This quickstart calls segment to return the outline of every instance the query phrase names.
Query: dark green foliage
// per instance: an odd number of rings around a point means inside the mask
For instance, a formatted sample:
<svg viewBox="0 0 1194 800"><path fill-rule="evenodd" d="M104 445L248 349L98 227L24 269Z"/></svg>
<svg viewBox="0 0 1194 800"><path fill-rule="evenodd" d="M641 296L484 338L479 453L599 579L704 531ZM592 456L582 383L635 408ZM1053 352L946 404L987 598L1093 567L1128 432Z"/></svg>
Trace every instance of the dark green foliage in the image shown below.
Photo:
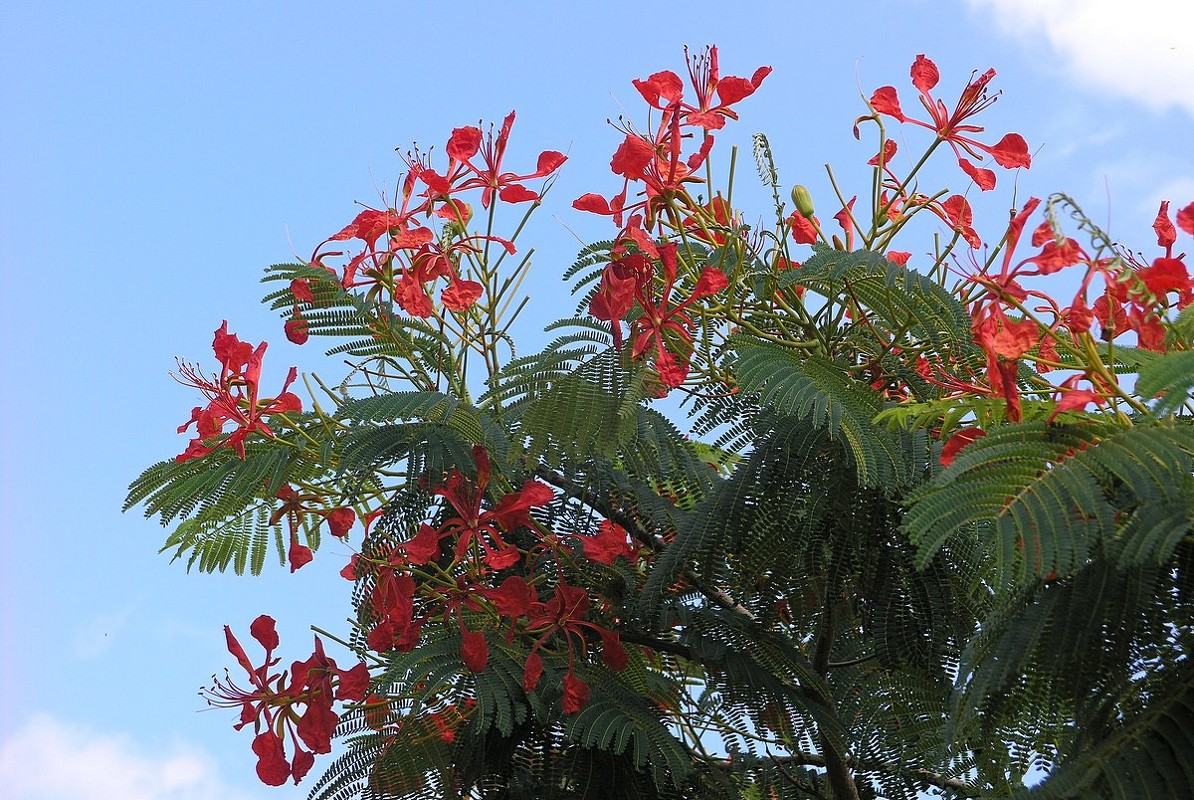
<svg viewBox="0 0 1194 800"><path fill-rule="evenodd" d="M795 351L769 344L749 344L738 342L736 346L737 356L733 369L741 390L758 395L758 403L780 414L806 419L843 443L863 485L896 486L906 484L924 468L921 459L928 454L913 451L898 433L876 427L872 421L884 409L881 397L860 384L844 364L816 355L800 356Z"/></svg>
<svg viewBox="0 0 1194 800"><path fill-rule="evenodd" d="M1046 422L1052 404L1029 369L1020 369L1025 421L1007 422L1003 397L952 393L919 373L917 355L981 382L987 357L970 339L970 316L939 283L889 262L883 253L818 248L800 269L777 271L733 248L681 242L677 297L706 264L762 299L736 332L694 312L693 406L695 442L650 403L663 389L651 362L614 347L609 324L583 316L553 324L559 337L540 353L487 366L485 392L474 396L457 342L428 321L392 314L311 265L277 265L266 278L285 284L266 299L286 316L300 310L312 334L341 337L329 352L354 356L359 382L328 391L335 410L303 416L283 440L250 439L244 460L226 448L201 459L155 464L132 484L128 502L177 525L165 547L198 569L260 572L271 551L285 555L288 519L271 522L281 486L319 486L329 503L375 498L384 505L358 550L368 564L354 585L352 647L373 665L372 693L389 698L388 716L367 705L348 708L339 726L346 748L314 786L312 798L559 798L824 800L845 795L843 775L861 798L916 800L929 790L955 797L1162 798L1194 796L1194 537L1194 431L1181 413L1194 383L1189 350L1163 356L1106 344L1100 351L1111 372L1140 372L1139 390L1157 401L1134 416L1065 414ZM541 604L561 582L588 589L587 623L567 632L501 615L474 595L446 612L425 594L411 600L426 627L413 651L371 652L366 638L380 615L369 598L417 530L454 516L441 483L454 470L475 481L479 445L493 468L482 511L533 479L553 487L554 498L533 508L531 525L500 533L524 552L512 566L480 578L447 556L410 572L442 588L516 576L530 580ZM605 523L622 527L642 558L586 559L582 542ZM569 273L586 309L613 243L586 247ZM987 433L940 468L941 440L954 429L981 424ZM489 653L484 671L463 666L461 624L484 635ZM571 672L591 690L583 709L565 714L562 683ZM620 634L629 663L615 672L596 626ZM545 673L531 692L522 684L533 641ZM812 293L798 314L777 301L800 286ZM318 547L321 517L302 521L302 541ZM297 304L288 283L306 278L315 301ZM1029 791L1019 781L1034 764L1050 777ZM1062 353L1059 363L1081 367L1076 353Z"/></svg>
<svg viewBox="0 0 1194 800"><path fill-rule="evenodd" d="M1194 437L1189 428L1142 424L1132 427L1087 423L1072 426L1028 422L1002 427L966 447L950 466L915 494L905 525L924 565L943 543L959 532L976 531L992 544L992 552L1006 580L1072 573L1081 567L1098 546L1122 568L1167 561L1181 538L1188 536L1194 513L1194 477L1190 476Z"/></svg>
<svg viewBox="0 0 1194 800"><path fill-rule="evenodd" d="M1148 398L1160 396L1153 409L1155 413L1160 415L1172 413L1184 407L1194 386L1194 351L1182 351L1170 353L1154 360L1141 369L1137 389L1142 396Z"/></svg>

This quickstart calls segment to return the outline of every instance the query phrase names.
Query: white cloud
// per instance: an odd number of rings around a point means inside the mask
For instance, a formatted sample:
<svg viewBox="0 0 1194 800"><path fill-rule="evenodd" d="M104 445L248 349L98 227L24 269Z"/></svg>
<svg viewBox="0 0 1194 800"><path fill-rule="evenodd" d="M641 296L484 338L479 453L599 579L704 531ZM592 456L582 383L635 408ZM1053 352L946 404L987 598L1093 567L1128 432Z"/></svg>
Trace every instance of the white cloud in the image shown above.
<svg viewBox="0 0 1194 800"><path fill-rule="evenodd" d="M230 800L246 800L267 796L230 787L220 779L214 760L200 749L180 744L148 752L126 735L98 733L39 713L0 744L0 785L7 800L202 800L221 797Z"/></svg>
<svg viewBox="0 0 1194 800"><path fill-rule="evenodd" d="M1187 0L970 0L970 5L991 11L1005 35L1033 40L1043 37L1063 61L1065 71L1075 82L1094 90L1129 97L1158 110L1176 106L1194 116L1194 41L1190 34L1194 27L1194 3Z"/></svg>

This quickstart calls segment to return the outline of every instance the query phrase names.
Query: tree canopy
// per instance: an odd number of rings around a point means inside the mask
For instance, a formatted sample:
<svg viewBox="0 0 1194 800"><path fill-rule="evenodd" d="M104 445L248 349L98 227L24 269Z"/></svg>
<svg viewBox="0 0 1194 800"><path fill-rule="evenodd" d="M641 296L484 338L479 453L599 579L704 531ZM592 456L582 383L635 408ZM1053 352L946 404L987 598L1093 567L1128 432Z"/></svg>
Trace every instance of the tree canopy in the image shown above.
<svg viewBox="0 0 1194 800"><path fill-rule="evenodd" d="M784 188L766 136L754 136L754 159L774 204L754 226L713 167L715 139L771 72L762 66L748 78L721 75L716 47L688 56L686 77L666 70L633 83L649 108L643 127L619 123L610 186L575 199L574 209L610 218L610 237L584 247L565 276L577 297L576 312L548 326L555 339L538 354L517 355L513 334L530 262L518 237L566 156L548 149L532 165L504 163L515 114L496 127L453 129L442 154L409 151L395 198L359 214L302 262L269 267L265 300L294 344L326 336L333 362L351 367L333 379L289 374L278 388L262 376L266 345L243 342L223 323L212 342L218 374L181 361L176 378L204 395L181 431L196 429L183 453L147 468L127 496L172 529L163 549L197 570L260 573L272 558L294 571L311 561L328 533L355 551L343 570L352 624L342 633L318 631L312 656L285 667L273 619L261 615L248 628L264 657L227 627L228 650L246 673L208 688L208 701L238 710L266 784L299 783L337 738L343 745L310 786L312 798L919 798L1194 797L1194 472L1194 319L1186 309L1194 289L1177 237L1194 234L1194 206L1158 210L1153 257L1113 243L1067 195L1028 199L995 226L979 223L965 192L925 189L929 161L955 160L964 190L997 191L1001 171L1030 168L1030 148L1017 132L993 140L972 119L993 104L993 70L971 76L952 107L941 99L937 66L918 55L910 74L925 119L909 115L895 86L875 89L854 128L875 142L868 185L815 201L804 186ZM923 132L924 152L907 159L898 149ZM342 669L325 649L329 640L343 648ZM681 413L660 411L663 398L681 399Z"/></svg>

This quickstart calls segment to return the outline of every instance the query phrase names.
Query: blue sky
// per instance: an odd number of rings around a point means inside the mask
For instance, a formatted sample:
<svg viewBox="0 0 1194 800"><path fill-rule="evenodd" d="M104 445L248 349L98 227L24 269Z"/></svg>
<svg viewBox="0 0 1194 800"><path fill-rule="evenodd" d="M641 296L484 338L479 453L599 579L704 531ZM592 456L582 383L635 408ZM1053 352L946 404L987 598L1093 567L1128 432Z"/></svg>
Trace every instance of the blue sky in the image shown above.
<svg viewBox="0 0 1194 800"><path fill-rule="evenodd" d="M912 104L907 67L922 52L942 68L941 94L952 101L973 70L995 66L1004 96L983 118L994 138L1014 129L1034 150L1033 170L1001 179L979 210L993 233L1013 198L1065 190L1126 241L1151 246L1149 226L1161 198L1182 206L1194 200L1194 161L1189 144L1194 115L1194 14L1182 0L1119 1L973 0L966 2L713 3L684 3L350 3L335 12L317 3L8 3L0 14L0 255L5 287L0 293L0 654L0 782L12 800L303 797L306 786L270 790L256 783L247 733L236 734L227 711L205 712L195 690L232 661L224 649L222 625L244 632L258 612L278 618L285 659L309 654L311 623L338 630L349 611L335 543L295 576L275 567L260 579L189 574L156 552L166 532L137 512L119 513L126 486L143 468L186 447L176 431L196 399L166 376L178 355L211 363L211 334L223 318L246 341L271 341L265 367L280 380L289 364L334 375L315 350L285 343L279 321L259 305L261 268L308 254L400 175L394 147L441 145L452 128L518 111L511 158L528 165L542 149L563 149L571 158L525 242L537 248L524 348L542 342L533 332L561 306L560 275L583 240L610 234L601 219L570 210L573 197L617 189L607 164L618 137L604 122L622 112L642 121L643 104L628 82L661 69L682 70L681 45L719 44L724 73L749 76L762 63L775 70L721 141L747 143L755 130L770 135L784 185L800 182L825 195L824 162L851 176L874 150L849 136L864 92L893 83ZM754 183L747 144L740 186Z"/></svg>

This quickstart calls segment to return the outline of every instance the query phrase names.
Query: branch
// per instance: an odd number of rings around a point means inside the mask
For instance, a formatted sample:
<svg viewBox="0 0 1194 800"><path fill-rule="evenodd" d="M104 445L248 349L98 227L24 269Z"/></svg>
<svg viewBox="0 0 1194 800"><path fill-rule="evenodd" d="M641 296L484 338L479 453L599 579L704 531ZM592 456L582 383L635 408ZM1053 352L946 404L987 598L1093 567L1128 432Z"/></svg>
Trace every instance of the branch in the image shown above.
<svg viewBox="0 0 1194 800"><path fill-rule="evenodd" d="M851 768L865 772L881 772L911 775L935 787L956 792L965 797L979 797L982 793L978 787L956 778L951 778L931 770L904 766L896 763L872 761L856 761L851 758L846 762ZM826 760L821 754L798 751L792 754L779 756L768 753L769 758L779 767L781 765L806 766L826 768ZM718 767L729 770L733 761L741 761L743 755L735 753L735 758L716 762Z"/></svg>
<svg viewBox="0 0 1194 800"><path fill-rule="evenodd" d="M866 655L844 661L837 662L829 661L825 664L826 669L832 669L843 668L856 665L877 658L877 653L872 653Z"/></svg>
<svg viewBox="0 0 1194 800"><path fill-rule="evenodd" d="M784 766L781 759L770 753L768 755L776 767L789 783L801 790L814 795L821 800L825 800L824 796L815 785L805 784L790 774Z"/></svg>

